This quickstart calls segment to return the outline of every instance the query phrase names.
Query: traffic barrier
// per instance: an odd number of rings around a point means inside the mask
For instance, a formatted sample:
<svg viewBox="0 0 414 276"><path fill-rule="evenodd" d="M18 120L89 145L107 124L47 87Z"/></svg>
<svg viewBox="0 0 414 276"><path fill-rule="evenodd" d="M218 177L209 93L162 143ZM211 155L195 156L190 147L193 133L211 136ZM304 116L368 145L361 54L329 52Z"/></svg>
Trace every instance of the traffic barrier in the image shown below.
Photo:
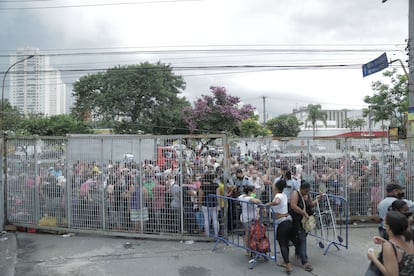
<svg viewBox="0 0 414 276"><path fill-rule="evenodd" d="M209 236L217 239L212 250L215 251L219 243L223 242L227 245L232 245L240 248L246 251L246 254L250 256L249 263L249 268L253 269L259 259L262 258L267 261L272 260L276 263L276 233L271 220L269 220L269 213L268 209L265 205L254 203L247 201L242 198L234 198L225 196L209 195L211 197L216 197L221 200L225 200L225 226L216 236L211 231Z"/></svg>
<svg viewBox="0 0 414 276"><path fill-rule="evenodd" d="M339 250L341 246L348 249L348 203L346 199L340 196L328 194L317 195L316 193L312 193L316 196L321 196L323 197L321 201L317 201L317 204L314 210L314 215L316 219L316 228L309 234L316 238L316 242L319 247L324 250L324 255L326 255L330 247L333 246Z"/></svg>

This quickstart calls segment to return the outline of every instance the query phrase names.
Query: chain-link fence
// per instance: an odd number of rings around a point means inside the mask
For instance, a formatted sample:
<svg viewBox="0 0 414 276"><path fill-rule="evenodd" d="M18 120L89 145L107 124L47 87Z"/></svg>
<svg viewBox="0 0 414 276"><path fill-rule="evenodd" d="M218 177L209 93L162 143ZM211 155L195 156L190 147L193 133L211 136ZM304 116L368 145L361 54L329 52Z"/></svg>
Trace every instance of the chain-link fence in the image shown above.
<svg viewBox="0 0 414 276"><path fill-rule="evenodd" d="M291 172L292 180L305 181L310 183L313 191L345 197L349 201L350 216L368 216L377 215L376 207L380 200L384 197L386 184L393 182L397 183L406 188L406 197L412 200L413 194L407 161L407 148L405 142L388 143L388 138L332 138L316 139L303 137L303 138L259 139L229 139L232 168L240 167L244 168L247 176L258 179L254 185L266 191L261 199L267 201L271 199L271 185L282 173L282 168L287 167Z"/></svg>
<svg viewBox="0 0 414 276"><path fill-rule="evenodd" d="M241 168L249 182L256 186L257 196L265 203L272 199L272 184L281 173L282 168L286 167L291 171L292 179L305 180L311 184L312 190L345 197L349 203L349 215L354 216L376 215L376 206L383 197L385 185L390 182L397 182L406 188L406 197L412 200L413 194L407 168L407 151L404 143L390 144L383 138L373 139L337 138L333 139L291 138L282 139L262 138L258 139L230 138L224 135L188 136L103 135L75 135L66 137L8 137L5 146L6 189L4 210L6 222L24 227L98 231L102 233L166 234L170 237L177 235L204 235L205 231L205 219L213 219L203 213L202 202L207 194L215 193L227 197L227 183L234 183L236 169ZM217 217L221 231L226 228L225 202L218 202ZM332 202L336 214L344 211ZM204 184L215 182L217 187Z"/></svg>
<svg viewBox="0 0 414 276"><path fill-rule="evenodd" d="M224 149L226 136L105 136L76 135L63 138L38 137L30 138L9 138L7 142L7 202L6 213L7 221L13 224L36 228L63 228L83 230L96 230L107 232L128 232L144 234L201 234L205 233L204 218L199 202L201 189L209 189L201 182L208 176L215 179L227 158ZM222 180L220 190L224 193L224 185Z"/></svg>

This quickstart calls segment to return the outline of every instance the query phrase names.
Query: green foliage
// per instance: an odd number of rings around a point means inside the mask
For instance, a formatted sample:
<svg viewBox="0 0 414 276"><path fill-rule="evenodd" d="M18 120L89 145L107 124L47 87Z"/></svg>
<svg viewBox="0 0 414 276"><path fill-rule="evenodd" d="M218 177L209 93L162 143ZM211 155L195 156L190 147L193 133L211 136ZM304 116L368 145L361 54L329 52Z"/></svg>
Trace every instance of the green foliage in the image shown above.
<svg viewBox="0 0 414 276"><path fill-rule="evenodd" d="M388 78L388 82L377 81L372 83L371 87L374 92L374 96L365 96L364 102L370 105L370 109L364 109L363 113L365 117L368 117L371 110L371 117L374 122L382 122L382 127L385 128L384 121L389 120L391 127L399 127L405 135L406 131L406 119L407 121L406 113L408 109L408 81L406 75L401 75L397 74L395 69L392 71L385 71L383 74L384 77Z"/></svg>
<svg viewBox="0 0 414 276"><path fill-rule="evenodd" d="M352 131L356 129L363 130L361 129L365 126L366 122L364 119L360 118L355 119L347 118L346 121L347 128L348 128Z"/></svg>
<svg viewBox="0 0 414 276"><path fill-rule="evenodd" d="M22 124L23 118L24 120L24 115L20 113L16 107L11 106L8 100L5 100L3 105L4 109L2 117L3 121L3 125L2 127L4 131L10 134L20 134L21 132Z"/></svg>
<svg viewBox="0 0 414 276"><path fill-rule="evenodd" d="M243 137L256 137L260 136L262 137L266 136L270 134L270 131L265 127L260 124L257 120L257 116L253 116L256 118L251 118L241 121L241 127L240 125L241 135Z"/></svg>
<svg viewBox="0 0 414 276"><path fill-rule="evenodd" d="M317 121L321 121L325 126L326 128L327 122L327 114L324 110L323 112L320 104L312 105L314 104L309 104L307 108L308 115L306 120L305 121L305 126L306 128L308 123L311 123L313 131L313 138L316 135Z"/></svg>
<svg viewBox="0 0 414 276"><path fill-rule="evenodd" d="M83 122L79 121L71 115L58 115L47 117L37 114L32 114L25 118L22 123L23 128L21 134L29 135L50 136L64 136L67 134L88 134L93 133L92 128Z"/></svg>
<svg viewBox="0 0 414 276"><path fill-rule="evenodd" d="M137 133L141 132L159 134L186 133L184 122L181 117L181 110L190 105L186 99L177 97L185 87L182 77L174 75L170 66L159 63L154 64L148 63L142 63L138 65L119 66L109 69L104 73L85 76L74 84L74 92L75 102L72 111L75 116L84 120L97 120L107 123L106 127L112 127L116 133Z"/></svg>
<svg viewBox="0 0 414 276"><path fill-rule="evenodd" d="M300 127L302 124L295 116L291 115L281 115L279 116L274 118L268 121L267 122L266 124L268 128L272 133L274 137L297 137L300 132Z"/></svg>

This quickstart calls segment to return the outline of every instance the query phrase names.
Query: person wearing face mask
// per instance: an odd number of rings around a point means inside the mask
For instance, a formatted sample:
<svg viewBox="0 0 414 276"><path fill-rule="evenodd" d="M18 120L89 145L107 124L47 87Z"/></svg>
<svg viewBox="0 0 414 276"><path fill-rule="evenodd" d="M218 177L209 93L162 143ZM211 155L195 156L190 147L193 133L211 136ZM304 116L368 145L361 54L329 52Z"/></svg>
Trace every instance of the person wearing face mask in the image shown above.
<svg viewBox="0 0 414 276"><path fill-rule="evenodd" d="M246 175L245 177L243 170L240 168L239 167L236 171L235 177L231 177L229 180L229 184L237 191L237 195L236 197L240 195L245 193L245 188L248 186L253 186L252 182L250 180Z"/></svg>
<svg viewBox="0 0 414 276"><path fill-rule="evenodd" d="M384 219L390 207L394 201L398 199L402 199L404 197L403 186L402 188L399 184L393 183L391 183L386 186L386 190L387 194L385 198L379 202L377 209L379 214L380 222L378 228L380 236L384 238L384 239L388 239L388 236L385 230L384 225Z"/></svg>
<svg viewBox="0 0 414 276"><path fill-rule="evenodd" d="M249 239L250 235L250 229L253 222L259 218L257 215L257 204L263 203L258 199L256 197L256 190L253 185L245 186L243 193L238 197L242 210L240 214L240 221L242 222L245 232L243 242L244 240L244 246L247 248L250 243ZM246 250L246 256L250 256L250 251Z"/></svg>

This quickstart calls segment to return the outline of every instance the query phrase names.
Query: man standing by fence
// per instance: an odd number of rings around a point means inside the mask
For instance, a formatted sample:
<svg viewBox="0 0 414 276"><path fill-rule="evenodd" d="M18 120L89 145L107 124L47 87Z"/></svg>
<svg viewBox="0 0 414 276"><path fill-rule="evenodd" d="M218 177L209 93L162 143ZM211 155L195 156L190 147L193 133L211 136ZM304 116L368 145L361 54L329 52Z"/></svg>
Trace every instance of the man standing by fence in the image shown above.
<svg viewBox="0 0 414 276"><path fill-rule="evenodd" d="M243 170L240 168L239 167L236 171L236 176L229 179L229 183L230 185L234 185L239 193L239 195L244 193L244 190L246 186L253 185L247 176L245 176Z"/></svg>
<svg viewBox="0 0 414 276"><path fill-rule="evenodd" d="M385 216L389 209L389 208L395 200L400 199L404 196L403 189L399 184L393 183L391 183L386 186L386 192L387 194L385 198L379 203L377 208L379 213L380 223L378 227L379 232L380 236L386 239L388 238L388 234L386 232L384 228L384 220Z"/></svg>

